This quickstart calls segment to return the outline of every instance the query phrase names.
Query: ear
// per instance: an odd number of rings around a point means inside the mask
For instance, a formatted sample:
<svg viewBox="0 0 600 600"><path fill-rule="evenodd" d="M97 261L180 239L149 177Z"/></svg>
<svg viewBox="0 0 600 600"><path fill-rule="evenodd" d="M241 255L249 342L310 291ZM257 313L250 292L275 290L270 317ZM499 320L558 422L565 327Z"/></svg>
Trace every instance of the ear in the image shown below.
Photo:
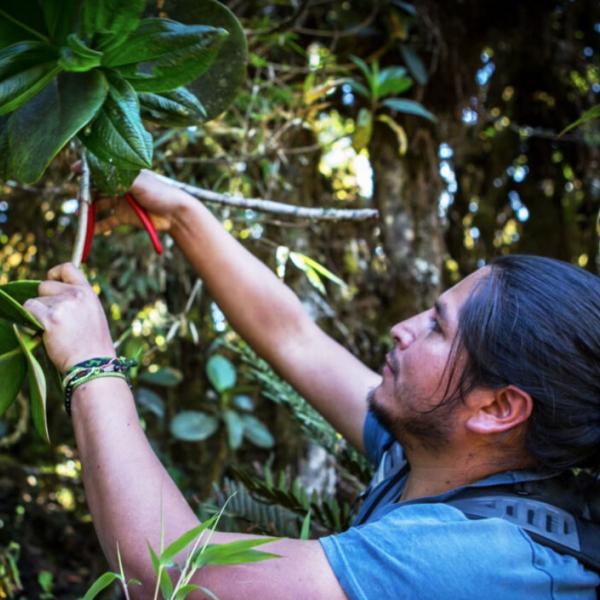
<svg viewBox="0 0 600 600"><path fill-rule="evenodd" d="M530 395L517 387L511 385L490 392L478 406L476 410L467 420L465 425L469 431L481 434L500 433L514 428L525 422L531 415L533 407L533 402Z"/></svg>

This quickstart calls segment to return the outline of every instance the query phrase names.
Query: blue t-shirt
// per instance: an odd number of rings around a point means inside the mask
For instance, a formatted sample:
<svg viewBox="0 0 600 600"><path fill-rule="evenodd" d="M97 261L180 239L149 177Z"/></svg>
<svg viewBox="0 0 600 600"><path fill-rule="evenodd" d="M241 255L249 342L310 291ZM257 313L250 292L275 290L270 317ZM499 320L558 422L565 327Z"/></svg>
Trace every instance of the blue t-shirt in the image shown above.
<svg viewBox="0 0 600 600"><path fill-rule="evenodd" d="M397 502L405 476L406 463L400 446L370 412L365 423L364 437L367 456L379 468L366 493L382 496L376 507L367 514L359 513L356 523L343 533L321 538L320 542L334 572L347 596L352 600L381 600L406 598L411 600L460 599L512 600L563 599L594 600L600 579L599 575L584 568L575 558L559 554L535 542L517 526L499 518L469 520L460 510L442 502L461 488L538 479L549 475L530 471L514 471L497 474L475 483L437 496L426 503L417 500ZM390 462L385 472L395 471L399 475L400 487L389 486L388 479L382 480L382 460Z"/></svg>

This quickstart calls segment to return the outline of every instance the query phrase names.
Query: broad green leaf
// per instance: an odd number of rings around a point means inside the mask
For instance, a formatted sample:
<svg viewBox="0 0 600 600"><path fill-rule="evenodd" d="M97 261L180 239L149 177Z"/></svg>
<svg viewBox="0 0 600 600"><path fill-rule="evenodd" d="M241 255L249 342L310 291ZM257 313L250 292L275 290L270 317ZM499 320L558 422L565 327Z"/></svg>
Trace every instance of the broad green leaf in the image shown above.
<svg viewBox="0 0 600 600"><path fill-rule="evenodd" d="M41 437L50 443L47 421L46 408L46 380L42 368L30 349L31 343L31 338L16 325L13 325L14 331L27 360L28 366L27 376L28 376L30 398L31 414L35 429Z"/></svg>
<svg viewBox="0 0 600 600"><path fill-rule="evenodd" d="M192 592L196 590L201 589L201 586L194 584L186 584L179 589L174 598L174 600L183 600Z"/></svg>
<svg viewBox="0 0 600 600"><path fill-rule="evenodd" d="M24 41L9 46L0 51L0 115L14 111L40 92L61 70L57 63L57 58L55 50L46 44L36 41Z"/></svg>
<svg viewBox="0 0 600 600"><path fill-rule="evenodd" d="M92 600L97 597L99 593L111 585L112 583L120 578L119 574L111 572L107 572L99 576L83 597L82 600Z"/></svg>
<svg viewBox="0 0 600 600"><path fill-rule="evenodd" d="M60 48L60 52L59 66L66 71L79 72L86 72L100 65L103 53L89 48L74 32L67 37L66 45Z"/></svg>
<svg viewBox="0 0 600 600"><path fill-rule="evenodd" d="M376 89L378 99L393 94L400 94L406 91L412 87L412 79L406 76L406 69L402 67L388 67L383 69L378 73Z"/></svg>
<svg viewBox="0 0 600 600"><path fill-rule="evenodd" d="M40 331L44 329L40 322L26 309L16 300L10 295L2 289L0 287L0 317L13 322L33 328Z"/></svg>
<svg viewBox="0 0 600 600"><path fill-rule="evenodd" d="M362 149L367 148L371 140L373 131L373 115L370 109L364 107L360 109L352 138L352 146L356 152L360 152Z"/></svg>
<svg viewBox="0 0 600 600"><path fill-rule="evenodd" d="M22 304L30 298L34 298L39 296L38 289L41 282L38 280L21 280L8 283L0 286L0 289L9 295L19 303Z"/></svg>
<svg viewBox="0 0 600 600"><path fill-rule="evenodd" d="M206 366L206 371L208 378L213 386L218 392L222 392L234 386L237 380L237 376L235 367L231 361L219 354L214 354L208 359Z"/></svg>
<svg viewBox="0 0 600 600"><path fill-rule="evenodd" d="M173 127L193 125L206 118L206 112L198 99L190 92L183 87L171 92L166 92L161 94L145 93L139 93L139 99L143 118L149 120L156 122L161 125Z"/></svg>
<svg viewBox="0 0 600 600"><path fill-rule="evenodd" d="M57 44L62 44L70 33L75 30L75 22L79 7L79 0L43 0L40 4L43 11L47 30L52 40Z"/></svg>
<svg viewBox="0 0 600 600"><path fill-rule="evenodd" d="M401 43L400 48L401 54L404 61L416 81L421 85L425 85L428 80L428 73L423 62L412 47Z"/></svg>
<svg viewBox="0 0 600 600"><path fill-rule="evenodd" d="M176 387L183 379L183 374L178 370L171 367L164 367L154 371L147 371L140 375L138 379L139 381L147 384L156 385L164 387Z"/></svg>
<svg viewBox="0 0 600 600"><path fill-rule="evenodd" d="M564 129L560 132L559 136L561 136L574 128L582 125L590 121L600 118L600 103L583 113L579 119L569 125Z"/></svg>
<svg viewBox="0 0 600 600"><path fill-rule="evenodd" d="M219 426L219 421L214 417L208 414L197 411L182 411L175 416L170 424L170 430L175 438L185 441L201 441L206 439L215 433Z"/></svg>
<svg viewBox="0 0 600 600"><path fill-rule="evenodd" d="M12 326L9 322L0 319L0 381L3 383L0 386L0 416L12 405L15 400L25 378L27 369L27 362L20 345L14 333Z"/></svg>
<svg viewBox="0 0 600 600"><path fill-rule="evenodd" d="M141 387L136 390L135 395L136 402L141 406L154 414L159 418L163 418L165 415L165 406L161 397L157 394L148 388Z"/></svg>
<svg viewBox="0 0 600 600"><path fill-rule="evenodd" d="M265 425L255 417L253 415L243 414L240 417L244 425L244 435L250 442L259 447L264 448L272 448L274 445L274 441L273 437Z"/></svg>
<svg viewBox="0 0 600 600"><path fill-rule="evenodd" d="M97 157L107 162L114 162L117 166L127 169L133 169L141 167L151 167L153 148L151 135L145 130L141 120L139 103L136 92L128 81L113 74L109 77L109 89L107 97L101 109L89 128L80 135L80 139Z"/></svg>
<svg viewBox="0 0 600 600"><path fill-rule="evenodd" d="M233 405L237 408L244 410L254 410L254 403L251 397L246 395L241 395L235 395L232 400Z"/></svg>
<svg viewBox="0 0 600 600"><path fill-rule="evenodd" d="M175 560L176 556L191 544L206 530L212 527L218 519L219 515L217 512L216 514L202 522L202 523L186 532L167 546L160 556L160 560L162 564L169 563Z"/></svg>
<svg viewBox="0 0 600 600"><path fill-rule="evenodd" d="M141 14L145 7L146 0L101 0L84 0L82 8L82 25L84 34L91 39L97 33L100 41L99 49L103 50L120 43L132 32L138 27Z"/></svg>
<svg viewBox="0 0 600 600"><path fill-rule="evenodd" d="M169 17L180 22L190 24L199 23L221 28L227 31L229 35L219 50L217 57L208 71L189 85L190 90L199 98L207 112L207 120L213 119L221 113L231 104L246 79L247 47L246 37L242 27L235 15L223 4L215 0L204 0L200 2L193 0L166 0L164 9Z"/></svg>
<svg viewBox="0 0 600 600"><path fill-rule="evenodd" d="M106 53L103 59L103 65L110 67L126 67L130 65L139 65L139 69L134 71L130 68L125 69L124 74L137 91L159 93L169 91L188 84L206 72L215 59L220 46L227 34L226 30L202 25L188 26L164 19L147 19L142 21L139 28L119 47Z"/></svg>
<svg viewBox="0 0 600 600"><path fill-rule="evenodd" d="M351 56L350 58L352 61L359 69L363 75L369 86L372 90L373 84L373 72L365 62L360 58L356 56Z"/></svg>
<svg viewBox="0 0 600 600"><path fill-rule="evenodd" d="M9 171L14 178L25 183L34 183L40 178L50 162L69 140L94 117L106 97L108 86L104 76L98 69L85 73L61 73L40 93L11 115L8 123L9 163Z"/></svg>
<svg viewBox="0 0 600 600"><path fill-rule="evenodd" d="M88 149L87 156L92 180L96 188L103 194L109 196L113 196L122 194L129 189L140 171L140 166L133 169L126 169L118 166L113 163L103 161Z"/></svg>
<svg viewBox="0 0 600 600"><path fill-rule="evenodd" d="M228 436L229 447L236 450L241 446L243 438L244 428L244 424L239 414L235 411L227 409L223 413L223 419L226 425Z"/></svg>
<svg viewBox="0 0 600 600"><path fill-rule="evenodd" d="M437 121L436 117L419 103L415 101L399 98L391 98L383 100L382 104L389 108L399 112L419 116L427 119L433 122Z"/></svg>
<svg viewBox="0 0 600 600"><path fill-rule="evenodd" d="M255 547L277 541L278 538L260 538L256 539L239 540L232 542L221 544L212 544L205 547L194 560L194 568L200 568L206 565L232 565L255 562L281 557L277 554L254 550Z"/></svg>

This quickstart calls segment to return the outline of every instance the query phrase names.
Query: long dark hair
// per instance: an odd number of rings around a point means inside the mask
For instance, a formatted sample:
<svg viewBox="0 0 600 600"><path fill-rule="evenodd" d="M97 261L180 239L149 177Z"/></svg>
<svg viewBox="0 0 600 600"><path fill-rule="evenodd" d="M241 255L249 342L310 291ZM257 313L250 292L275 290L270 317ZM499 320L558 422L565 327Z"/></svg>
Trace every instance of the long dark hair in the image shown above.
<svg viewBox="0 0 600 600"><path fill-rule="evenodd" d="M496 259L491 263L489 273L479 282L460 312L456 350L466 350L467 365L460 375L457 387L460 397L477 387L496 389L511 384L529 393L534 401L534 408L527 427L526 448L540 465L556 469L565 469L573 466L600 468L600 278L582 269L558 260L532 256L513 255Z"/></svg>

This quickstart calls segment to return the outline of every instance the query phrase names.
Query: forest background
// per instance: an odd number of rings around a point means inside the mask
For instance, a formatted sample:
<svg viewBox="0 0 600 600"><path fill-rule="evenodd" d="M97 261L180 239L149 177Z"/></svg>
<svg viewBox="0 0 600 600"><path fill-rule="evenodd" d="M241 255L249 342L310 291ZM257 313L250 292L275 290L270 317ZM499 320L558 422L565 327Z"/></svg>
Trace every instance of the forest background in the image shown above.
<svg viewBox="0 0 600 600"><path fill-rule="evenodd" d="M561 131L600 100L600 5L592 0L497 1L305 0L272 2L231 0L226 3L243 23L249 43L248 77L232 108L215 120L190 128L154 129L154 169L174 179L219 193L315 208L378 209L378 218L333 220L310 218L208 202L226 228L292 287L321 326L376 370L390 342L390 325L430 305L441 291L499 254L532 253L563 259L596 273L600 267L597 218L600 208L600 126L594 121L560 135ZM236 490L222 525L242 530L297 536L305 513L310 512L312 536L339 529L347 523L352 499L368 475L365 468L273 373L249 353L167 237L164 256L154 255L143 232L122 229L96 240L87 272L107 311L120 352L141 360L134 388L142 421L155 449L201 518L211 513ZM19 402L0 419L0 590L10 597L77 598L106 567L86 508L71 425L63 410L60 389L50 388L49 421L52 446L39 439L29 423L26 402ZM68 167L78 156L70 149L58 158L39 184L30 187L11 180L0 182L0 282L43 278L50 266L69 260L75 235L78 182Z"/></svg>

